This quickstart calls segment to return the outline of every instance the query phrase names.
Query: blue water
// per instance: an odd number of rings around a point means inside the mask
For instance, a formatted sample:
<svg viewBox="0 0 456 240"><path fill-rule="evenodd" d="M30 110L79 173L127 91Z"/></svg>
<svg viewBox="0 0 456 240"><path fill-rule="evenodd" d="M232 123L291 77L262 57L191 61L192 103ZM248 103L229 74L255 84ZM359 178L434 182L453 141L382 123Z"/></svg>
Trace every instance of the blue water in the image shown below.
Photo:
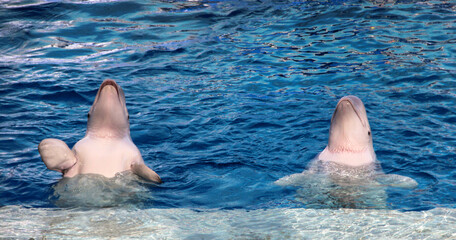
<svg viewBox="0 0 456 240"><path fill-rule="evenodd" d="M46 169L39 156L37 145L42 139L52 137L65 141L70 147L85 135L87 114L102 80L109 78L115 79L125 91L131 126L131 137L141 152L146 163L162 177L165 183L160 186L141 184L148 196L142 200L141 208L240 209L307 208L296 198L296 189L284 188L273 184L278 178L305 170L308 163L326 146L332 110L341 96L353 94L364 100L372 130L375 150L384 172L411 177L420 184L414 189L387 188L387 208L401 210L426 210L438 207L456 208L456 1L444 1L354 1L323 1L118 1L19 1L0 5L0 206L15 205L37 208L53 208L57 205L53 195L61 174Z"/></svg>

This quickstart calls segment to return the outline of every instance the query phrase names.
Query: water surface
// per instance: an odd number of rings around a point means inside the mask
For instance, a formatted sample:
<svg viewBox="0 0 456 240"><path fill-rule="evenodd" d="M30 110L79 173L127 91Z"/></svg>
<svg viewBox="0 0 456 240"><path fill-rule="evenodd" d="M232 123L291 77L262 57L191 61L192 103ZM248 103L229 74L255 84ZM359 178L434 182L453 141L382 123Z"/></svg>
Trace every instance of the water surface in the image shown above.
<svg viewBox="0 0 456 240"><path fill-rule="evenodd" d="M42 139L52 137L61 139L71 146L84 136L87 114L101 82L108 77L114 79L124 88L130 117L132 139L141 151L147 165L159 173L165 183L159 186L141 185L148 196L137 207L144 209L248 210L303 209L310 208L298 200L297 190L277 186L272 183L283 176L303 171L307 165L326 145L332 111L341 96L353 94L364 100L372 130L375 150L384 172L412 177L420 184L414 189L387 188L386 208L402 211L418 211L439 208L454 209L456 200L456 126L456 40L455 36L456 6L455 1L346 1L74 1L24 1L0 2L0 206L55 209L54 190L61 174L47 170L39 157L37 146ZM328 208L323 204L311 208Z"/></svg>

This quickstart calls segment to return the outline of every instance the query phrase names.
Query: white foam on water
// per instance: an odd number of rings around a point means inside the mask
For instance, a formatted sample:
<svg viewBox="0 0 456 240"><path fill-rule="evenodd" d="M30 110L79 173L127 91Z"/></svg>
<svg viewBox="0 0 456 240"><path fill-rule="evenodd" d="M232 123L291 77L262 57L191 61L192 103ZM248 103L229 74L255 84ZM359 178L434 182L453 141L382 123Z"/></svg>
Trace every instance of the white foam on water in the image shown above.
<svg viewBox="0 0 456 240"><path fill-rule="evenodd" d="M375 239L456 239L456 209L438 208L426 211L412 212L402 212L394 210L319 209L296 209L282 208L262 210L206 210L198 211L187 209L153 209L103 208L88 210L32 208L26 208L19 206L5 206L0 209L0 238L26 238L51 239L55 238L78 239L131 239L135 238L158 239L334 239L358 239L362 238Z"/></svg>

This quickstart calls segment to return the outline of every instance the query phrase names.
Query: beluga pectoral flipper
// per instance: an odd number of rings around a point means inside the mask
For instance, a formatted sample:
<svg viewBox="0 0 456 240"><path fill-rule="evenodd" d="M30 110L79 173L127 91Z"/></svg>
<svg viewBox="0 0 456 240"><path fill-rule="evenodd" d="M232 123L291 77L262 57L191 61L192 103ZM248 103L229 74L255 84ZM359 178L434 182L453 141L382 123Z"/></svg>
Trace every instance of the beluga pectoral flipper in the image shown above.
<svg viewBox="0 0 456 240"><path fill-rule="evenodd" d="M62 173L76 164L76 158L74 154L71 150L66 143L61 140L52 138L48 138L41 141L38 147L41 156L47 168L51 170L57 171Z"/></svg>
<svg viewBox="0 0 456 240"><path fill-rule="evenodd" d="M38 149L42 159L48 169L62 172L64 177L73 177L79 174L99 174L109 178L113 177L118 173L126 171L131 171L143 179L157 183L162 183L161 179L158 174L145 165L139 150L133 142L130 136L129 117L126 105L124 92L120 86L113 80L107 79L101 85L96 96L88 115L88 119L86 135L74 145L72 151L63 141L56 139L45 139L39 144Z"/></svg>
<svg viewBox="0 0 456 240"><path fill-rule="evenodd" d="M342 202L347 201L349 207L357 206L378 207L382 201L386 199L386 193L377 187L386 186L409 188L413 188L417 186L416 181L408 177L392 174L387 176L382 172L381 167L376 158L373 146L372 135L365 107L362 101L357 96L345 96L340 99L334 111L331 121L328 143L324 150L315 157L310 163L305 171L301 174L295 174L281 178L275 182L277 185L288 186L295 186L299 185L313 188L311 192L305 192L305 194L311 196L316 192L325 192L333 195L324 200L318 197L318 201L322 202L336 199ZM361 204L350 205L353 202ZM336 208L341 206L335 204Z"/></svg>

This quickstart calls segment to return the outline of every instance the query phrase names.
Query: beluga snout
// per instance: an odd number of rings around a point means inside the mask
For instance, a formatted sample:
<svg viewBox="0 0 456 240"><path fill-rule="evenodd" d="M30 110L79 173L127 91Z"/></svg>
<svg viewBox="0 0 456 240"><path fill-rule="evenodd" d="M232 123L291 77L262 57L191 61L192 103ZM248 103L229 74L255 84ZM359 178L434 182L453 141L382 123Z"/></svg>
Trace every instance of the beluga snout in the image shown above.
<svg viewBox="0 0 456 240"><path fill-rule="evenodd" d="M100 137L110 137L114 136L123 137L129 135L129 117L126 105L125 96L121 87L113 80L107 79L100 86L92 106L88 114L87 131L87 135L97 135Z"/></svg>

